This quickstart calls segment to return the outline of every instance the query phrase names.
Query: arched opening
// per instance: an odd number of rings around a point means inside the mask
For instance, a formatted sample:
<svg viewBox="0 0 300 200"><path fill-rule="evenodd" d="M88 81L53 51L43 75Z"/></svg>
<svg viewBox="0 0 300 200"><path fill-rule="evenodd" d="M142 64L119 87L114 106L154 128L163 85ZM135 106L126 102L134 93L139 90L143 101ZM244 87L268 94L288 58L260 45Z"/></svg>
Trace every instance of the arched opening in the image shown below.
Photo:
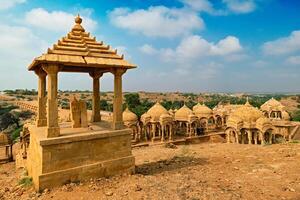
<svg viewBox="0 0 300 200"><path fill-rule="evenodd" d="M240 131L241 135L240 136L240 140L241 142L239 143L244 144L248 144L249 142L248 137L248 133L246 129L241 129Z"/></svg>
<svg viewBox="0 0 300 200"><path fill-rule="evenodd" d="M272 129L268 129L268 131L267 129L263 135L263 139L265 144L272 144Z"/></svg>
<svg viewBox="0 0 300 200"><path fill-rule="evenodd" d="M279 111L277 113L277 118L283 119L282 118L282 113L283 112Z"/></svg>
<svg viewBox="0 0 300 200"><path fill-rule="evenodd" d="M236 131L232 128L228 128L230 129L226 129L225 134L226 132L226 137L227 143L235 143L237 142L236 135Z"/></svg>
<svg viewBox="0 0 300 200"><path fill-rule="evenodd" d="M199 124L200 127L206 129L207 125L207 119L205 118L201 118Z"/></svg>
<svg viewBox="0 0 300 200"><path fill-rule="evenodd" d="M270 115L271 118L276 118L276 112L272 111Z"/></svg>
<svg viewBox="0 0 300 200"><path fill-rule="evenodd" d="M221 128L223 124L222 123L222 119L218 114L216 117L216 128Z"/></svg>

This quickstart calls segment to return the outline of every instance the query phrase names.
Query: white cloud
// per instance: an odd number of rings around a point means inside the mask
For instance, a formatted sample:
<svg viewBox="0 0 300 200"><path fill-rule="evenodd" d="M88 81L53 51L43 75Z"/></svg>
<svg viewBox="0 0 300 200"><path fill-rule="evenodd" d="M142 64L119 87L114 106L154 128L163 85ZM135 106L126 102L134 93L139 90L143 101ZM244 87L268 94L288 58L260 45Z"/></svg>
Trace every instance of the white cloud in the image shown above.
<svg viewBox="0 0 300 200"><path fill-rule="evenodd" d="M238 14L249 13L255 10L256 9L256 5L254 1L255 0L223 0L227 7L230 11Z"/></svg>
<svg viewBox="0 0 300 200"><path fill-rule="evenodd" d="M181 0L182 3L187 6L193 10L200 12L206 12L212 15L225 15L227 14L226 11L222 10L218 10L214 8L213 4L208 0Z"/></svg>
<svg viewBox="0 0 300 200"><path fill-rule="evenodd" d="M197 60L200 58L211 56L219 56L223 57L236 54L242 51L243 48L240 44L239 39L233 36L228 36L216 43L209 42L198 35L190 35L192 36L185 37L180 43L175 50L169 49L170 48L164 49L159 50L162 54L164 61L177 60L183 62L191 60Z"/></svg>
<svg viewBox="0 0 300 200"><path fill-rule="evenodd" d="M300 30L296 30L298 31L293 31L290 35L290 36L277 39L277 40L267 42L263 44L262 48L264 53L268 55L279 55L292 53L300 50Z"/></svg>
<svg viewBox="0 0 300 200"><path fill-rule="evenodd" d="M157 53L157 51L153 46L148 44L144 44L143 46L139 48L141 52L142 52L149 55L153 55Z"/></svg>
<svg viewBox="0 0 300 200"><path fill-rule="evenodd" d="M7 56L9 55L13 57L23 57L27 55L31 55L33 53L42 52L42 50L46 50L46 43L35 35L34 34L30 29L23 27L19 26L15 26L3 25L0 24L1 35L0 40L1 45L5 47L6 48L0 48L0 55L3 56Z"/></svg>
<svg viewBox="0 0 300 200"><path fill-rule="evenodd" d="M17 4L21 4L26 2L26 0L1 0L0 5L0 10L6 10L11 8L17 5Z"/></svg>
<svg viewBox="0 0 300 200"><path fill-rule="evenodd" d="M42 8L36 8L26 13L25 18L25 22L30 25L47 30L59 32L65 32L71 29L71 28L74 24L74 20L75 16L73 14L61 11L55 11L49 12L46 10ZM87 31L92 31L96 28L97 22L88 17L82 16L83 20L83 26L86 30ZM86 13L86 10L84 10L84 13Z"/></svg>
<svg viewBox="0 0 300 200"><path fill-rule="evenodd" d="M13 26L0 24L1 35L0 40L1 45L6 48L0 48L0 74L2 74L2 78L4 82L8 81L3 87L7 87L7 85L18 85L18 82L10 82L16 80L17 80L24 75L20 76L21 72L26 73L28 65L30 64L35 57L40 55L46 51L48 45L45 41L38 37L29 29L24 27L18 26ZM7 76L13 78L8 80ZM25 81L32 80L30 79L26 79ZM20 87L23 85L19 85ZM27 75L23 76L26 77Z"/></svg>
<svg viewBox="0 0 300 200"><path fill-rule="evenodd" d="M133 32L141 33L147 36L154 37L163 37L170 38L179 36L187 34L195 30L200 30L204 28L204 23L202 19L197 14L197 13L187 9L168 8L164 6L157 6L153 7L149 7L148 9L141 9L132 11L126 8L117 8L110 12L109 16L112 24L120 28L127 29Z"/></svg>
<svg viewBox="0 0 300 200"><path fill-rule="evenodd" d="M204 11L210 13L214 12L214 9L212 3L208 0L182 0L183 3L187 5L193 9L197 11Z"/></svg>
<svg viewBox="0 0 300 200"><path fill-rule="evenodd" d="M291 56L289 57L288 57L286 61L288 64L295 65L300 65L300 56Z"/></svg>
<svg viewBox="0 0 300 200"><path fill-rule="evenodd" d="M212 45L211 48L211 53L215 55L226 55L236 53L241 51L242 49L242 48L239 42L239 39L233 36L227 36L226 38L219 41L216 45Z"/></svg>

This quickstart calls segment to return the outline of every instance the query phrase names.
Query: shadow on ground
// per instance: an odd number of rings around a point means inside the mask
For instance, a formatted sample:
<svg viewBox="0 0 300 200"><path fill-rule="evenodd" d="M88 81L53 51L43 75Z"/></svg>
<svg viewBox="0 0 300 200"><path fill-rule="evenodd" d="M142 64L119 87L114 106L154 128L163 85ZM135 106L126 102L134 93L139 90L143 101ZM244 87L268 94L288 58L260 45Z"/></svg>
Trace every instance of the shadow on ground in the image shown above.
<svg viewBox="0 0 300 200"><path fill-rule="evenodd" d="M156 162L151 162L136 166L136 174L148 175L152 175L161 173L163 172L177 170L182 168L208 164L208 163L207 159L203 158L195 158L191 156L174 156L172 159L160 160Z"/></svg>

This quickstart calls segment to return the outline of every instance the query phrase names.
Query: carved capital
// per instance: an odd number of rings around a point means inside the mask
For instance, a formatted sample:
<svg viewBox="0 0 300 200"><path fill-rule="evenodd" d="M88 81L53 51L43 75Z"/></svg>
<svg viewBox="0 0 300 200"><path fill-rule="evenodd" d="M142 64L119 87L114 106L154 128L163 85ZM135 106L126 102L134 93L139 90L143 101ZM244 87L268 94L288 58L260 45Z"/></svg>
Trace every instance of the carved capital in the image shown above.
<svg viewBox="0 0 300 200"><path fill-rule="evenodd" d="M89 75L94 79L99 79L101 76L102 78L103 72L97 71L93 71L95 72L90 72Z"/></svg>
<svg viewBox="0 0 300 200"><path fill-rule="evenodd" d="M58 65L54 65L50 64L52 65L48 64L50 65L43 65L42 67L43 69L48 75L57 74L59 70L59 66Z"/></svg>
<svg viewBox="0 0 300 200"><path fill-rule="evenodd" d="M111 73L112 73L116 76L122 76L126 71L126 69L112 69Z"/></svg>
<svg viewBox="0 0 300 200"><path fill-rule="evenodd" d="M47 76L47 74L42 68L38 68L40 69L37 69L34 71L36 75L40 77L41 78L43 78Z"/></svg>

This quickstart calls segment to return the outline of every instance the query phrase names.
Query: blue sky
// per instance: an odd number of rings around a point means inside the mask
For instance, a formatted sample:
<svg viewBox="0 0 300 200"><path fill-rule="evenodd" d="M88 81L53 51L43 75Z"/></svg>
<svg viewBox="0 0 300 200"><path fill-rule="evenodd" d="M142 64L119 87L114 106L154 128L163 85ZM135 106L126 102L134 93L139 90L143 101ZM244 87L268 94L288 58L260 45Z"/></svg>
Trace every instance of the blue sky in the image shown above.
<svg viewBox="0 0 300 200"><path fill-rule="evenodd" d="M111 0L68 1L54 0L0 0L0 42L2 46L0 50L0 90L18 88L37 88L37 77L31 72L27 72L27 67L33 59L43 53L69 31L74 22L74 16L79 12L83 18L84 28L98 39L103 41L125 54L125 58L138 65L137 69L128 71L124 77L124 91L171 91L194 92L300 92L300 1L296 0L188 0L133 0L129 1ZM69 89L91 89L91 78L85 74L59 74L59 88L64 90ZM108 74L101 79L101 90L112 90L112 75Z"/></svg>

